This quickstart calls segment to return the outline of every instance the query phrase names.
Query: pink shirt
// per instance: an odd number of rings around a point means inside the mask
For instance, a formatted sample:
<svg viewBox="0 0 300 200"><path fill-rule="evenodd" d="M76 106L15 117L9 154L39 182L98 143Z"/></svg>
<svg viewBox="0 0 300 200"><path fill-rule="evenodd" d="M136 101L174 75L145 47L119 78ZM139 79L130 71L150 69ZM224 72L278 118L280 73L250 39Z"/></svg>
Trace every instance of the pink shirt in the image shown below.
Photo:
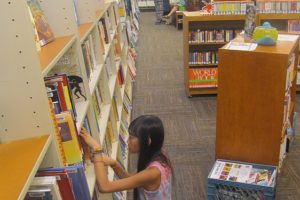
<svg viewBox="0 0 300 200"><path fill-rule="evenodd" d="M172 176L170 168L167 166L162 165L161 163L157 161L154 161L150 163L147 168L154 167L158 168L161 174L161 181L160 186L157 190L153 191L148 191L143 188L138 188L139 194L139 200L171 200L171 180Z"/></svg>

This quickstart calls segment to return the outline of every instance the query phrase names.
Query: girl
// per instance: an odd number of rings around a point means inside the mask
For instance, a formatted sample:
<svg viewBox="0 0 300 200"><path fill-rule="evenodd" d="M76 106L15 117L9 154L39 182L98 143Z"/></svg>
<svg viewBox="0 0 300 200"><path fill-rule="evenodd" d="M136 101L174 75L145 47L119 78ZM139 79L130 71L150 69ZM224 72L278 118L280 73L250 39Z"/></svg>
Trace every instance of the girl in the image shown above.
<svg viewBox="0 0 300 200"><path fill-rule="evenodd" d="M103 155L102 147L83 129L82 129L80 134L88 145L92 148L94 156L94 166L99 189L102 192L113 192L125 190L134 189L134 200L171 200L171 187L172 167L169 158L162 152L162 148L164 140L164 130L162 122L158 117L150 115L145 115L137 118L129 125L129 134L128 147L130 153L139 153L137 169L137 174L130 174L124 170L118 162L108 157ZM121 179L119 180L110 182L107 177L105 166L110 166Z"/></svg>

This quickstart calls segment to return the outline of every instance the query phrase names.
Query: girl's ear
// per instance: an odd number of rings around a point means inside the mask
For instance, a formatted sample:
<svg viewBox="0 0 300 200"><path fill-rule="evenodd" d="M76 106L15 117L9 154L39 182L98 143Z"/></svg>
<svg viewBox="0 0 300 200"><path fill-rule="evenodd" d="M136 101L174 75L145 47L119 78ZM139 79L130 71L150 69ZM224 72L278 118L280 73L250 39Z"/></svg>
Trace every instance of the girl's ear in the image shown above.
<svg viewBox="0 0 300 200"><path fill-rule="evenodd" d="M148 146L150 146L152 141L151 140L150 136L148 139Z"/></svg>

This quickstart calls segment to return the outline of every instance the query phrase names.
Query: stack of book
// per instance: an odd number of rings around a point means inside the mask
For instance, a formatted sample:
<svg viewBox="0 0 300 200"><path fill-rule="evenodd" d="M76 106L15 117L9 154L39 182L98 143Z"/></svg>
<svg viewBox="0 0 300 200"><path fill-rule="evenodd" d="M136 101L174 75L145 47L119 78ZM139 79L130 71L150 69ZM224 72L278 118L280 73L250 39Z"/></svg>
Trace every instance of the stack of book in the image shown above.
<svg viewBox="0 0 300 200"><path fill-rule="evenodd" d="M86 178L84 171L83 164L77 164L77 165L65 167L43 169L38 171L35 178L33 180L27 194L25 198L27 200L41 199L50 200L52 199L57 200L77 200L81 199L88 200L92 200L90 195Z"/></svg>
<svg viewBox="0 0 300 200"><path fill-rule="evenodd" d="M231 15L246 14L246 6L249 5L254 5L254 2L252 1L214 1L213 8L213 14L218 15Z"/></svg>
<svg viewBox="0 0 300 200"><path fill-rule="evenodd" d="M199 52L195 51L196 52L190 52L189 59L189 64L193 65L194 64L204 64L202 65L209 64L217 64L218 62L218 52L216 51L203 52Z"/></svg>
<svg viewBox="0 0 300 200"><path fill-rule="evenodd" d="M300 33L300 20L288 20L288 32L295 32Z"/></svg>
<svg viewBox="0 0 300 200"><path fill-rule="evenodd" d="M300 13L300 1L298 0L282 0L276 1L262 0L258 0L256 4L257 4L258 12L261 13Z"/></svg>
<svg viewBox="0 0 300 200"><path fill-rule="evenodd" d="M199 29L198 30L189 32L189 43L191 44L198 43L217 42L228 42L234 38L235 38L238 33L242 31L240 30L207 30L203 31Z"/></svg>

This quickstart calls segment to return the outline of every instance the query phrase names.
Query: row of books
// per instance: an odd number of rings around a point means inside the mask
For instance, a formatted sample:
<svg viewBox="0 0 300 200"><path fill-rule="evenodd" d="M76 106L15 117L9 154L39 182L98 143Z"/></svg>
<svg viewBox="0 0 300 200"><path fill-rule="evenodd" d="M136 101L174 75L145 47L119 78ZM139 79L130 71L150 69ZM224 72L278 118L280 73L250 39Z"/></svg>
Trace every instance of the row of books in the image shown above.
<svg viewBox="0 0 300 200"><path fill-rule="evenodd" d="M247 5L254 5L254 2L252 1L214 1L213 6L213 14L218 15L222 15L239 14L246 14L246 9Z"/></svg>
<svg viewBox="0 0 300 200"><path fill-rule="evenodd" d="M189 34L189 42L190 44L197 43L216 42L228 42L237 36L241 31L242 30L208 30L202 31L199 29L196 31L190 31Z"/></svg>
<svg viewBox="0 0 300 200"><path fill-rule="evenodd" d="M90 34L86 40L86 41L83 42L81 46L84 60L86 72L87 74L87 76L90 80L91 73L98 68L96 66L97 64L95 50L95 39L94 39L92 34Z"/></svg>
<svg viewBox="0 0 300 200"><path fill-rule="evenodd" d="M260 168L254 166L250 164L245 164L235 163L227 161L223 161L217 160L212 170L211 171L209 178L227 181L235 182L244 183L262 186L271 186L273 185L275 180L276 180L277 170L275 169L269 169L264 167Z"/></svg>
<svg viewBox="0 0 300 200"><path fill-rule="evenodd" d="M288 32L298 32L299 34L300 30L300 20L288 20Z"/></svg>
<svg viewBox="0 0 300 200"><path fill-rule="evenodd" d="M97 86L96 85L95 91L92 96L92 103L94 110L95 117L97 120L98 121L100 119L101 115L101 105L103 101L102 98L101 92Z"/></svg>
<svg viewBox="0 0 300 200"><path fill-rule="evenodd" d="M259 13L300 13L300 1L298 0L285 0L273 1L259 0L255 3L257 4L257 9Z"/></svg>
<svg viewBox="0 0 300 200"><path fill-rule="evenodd" d="M54 168L50 168L42 169L38 171L35 178L34 178L26 195L25 200L34 200L38 199L53 200L78 200L82 199L87 200L92 200L89 192L88 185L84 171L84 168L82 164L76 164L76 165L64 167Z"/></svg>
<svg viewBox="0 0 300 200"><path fill-rule="evenodd" d="M194 52L190 52L189 55L189 64L218 64L218 53L217 51L201 52L196 51Z"/></svg>
<svg viewBox="0 0 300 200"><path fill-rule="evenodd" d="M105 134L105 138L104 147L105 151L108 156L111 156L113 147L113 143L115 140L114 132L112 123L110 118L109 118L106 131Z"/></svg>
<svg viewBox="0 0 300 200"><path fill-rule="evenodd" d="M189 85L188 83L189 88L198 88L213 87L217 87L218 71L218 69L216 68L190 68L189 70L188 68L188 73Z"/></svg>

